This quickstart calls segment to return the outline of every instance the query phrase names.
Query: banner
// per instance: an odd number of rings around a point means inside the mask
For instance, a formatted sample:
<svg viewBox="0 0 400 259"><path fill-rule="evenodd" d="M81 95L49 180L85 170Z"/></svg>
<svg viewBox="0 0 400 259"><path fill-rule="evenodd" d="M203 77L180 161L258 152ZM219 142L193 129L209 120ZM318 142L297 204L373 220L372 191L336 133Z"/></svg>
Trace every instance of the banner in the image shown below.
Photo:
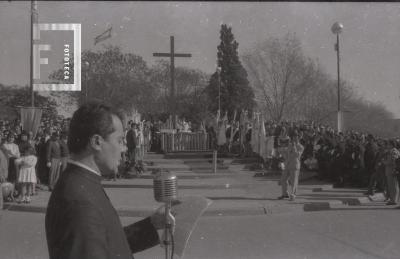
<svg viewBox="0 0 400 259"><path fill-rule="evenodd" d="M26 131L28 133L30 130L35 138L39 128L42 115L42 111L40 108L30 107L24 107L22 108L21 109L21 117L22 129Z"/></svg>

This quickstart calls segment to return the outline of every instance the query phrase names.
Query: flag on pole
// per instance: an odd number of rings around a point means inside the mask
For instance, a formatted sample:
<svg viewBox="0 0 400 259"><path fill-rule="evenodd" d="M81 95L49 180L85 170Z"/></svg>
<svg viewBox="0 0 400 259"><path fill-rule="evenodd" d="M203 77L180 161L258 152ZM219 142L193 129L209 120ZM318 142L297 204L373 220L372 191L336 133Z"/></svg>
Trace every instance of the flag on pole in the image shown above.
<svg viewBox="0 0 400 259"><path fill-rule="evenodd" d="M95 38L94 45L96 45L96 44L109 38L111 38L112 34L111 36L112 27L111 27L104 32Z"/></svg>
<svg viewBox="0 0 400 259"><path fill-rule="evenodd" d="M223 121L228 121L228 112L226 111L222 120Z"/></svg>
<svg viewBox="0 0 400 259"><path fill-rule="evenodd" d="M216 127L217 129L218 125L220 118L221 114L220 116L220 110L217 110L217 113L215 118L216 120Z"/></svg>
<svg viewBox="0 0 400 259"><path fill-rule="evenodd" d="M42 115L42 109L41 109L37 107L21 107L21 115L22 129L26 131L27 132L31 131L32 132L34 137L35 137L37 133L39 128Z"/></svg>
<svg viewBox="0 0 400 259"><path fill-rule="evenodd" d="M229 140L230 145L232 144L234 135L234 129L236 122L235 124L236 116L236 110L234 110L234 114L233 119L231 123L230 138L230 142Z"/></svg>
<svg viewBox="0 0 400 259"><path fill-rule="evenodd" d="M266 131L265 127L264 120L265 119L261 118L261 123L260 127L261 127L259 135L259 152L258 152L261 157L265 160L266 160L268 156L266 146Z"/></svg>

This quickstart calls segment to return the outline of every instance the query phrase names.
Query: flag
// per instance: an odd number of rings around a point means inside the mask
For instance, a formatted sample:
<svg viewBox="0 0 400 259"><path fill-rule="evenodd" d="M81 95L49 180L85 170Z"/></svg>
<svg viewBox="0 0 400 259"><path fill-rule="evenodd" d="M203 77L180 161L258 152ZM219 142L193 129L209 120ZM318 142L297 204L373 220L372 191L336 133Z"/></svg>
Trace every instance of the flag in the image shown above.
<svg viewBox="0 0 400 259"><path fill-rule="evenodd" d="M266 146L266 131L263 117L261 120L261 128L259 134L259 152L258 152L261 157L265 160L268 156Z"/></svg>
<svg viewBox="0 0 400 259"><path fill-rule="evenodd" d="M223 121L228 121L228 118L227 113L229 112L226 111L222 120Z"/></svg>
<svg viewBox="0 0 400 259"><path fill-rule="evenodd" d="M215 118L216 120L216 127L218 127L218 125L220 118L220 111L218 108L217 113Z"/></svg>
<svg viewBox="0 0 400 259"><path fill-rule="evenodd" d="M236 116L236 111L235 109L233 119L231 125L231 130L230 139L230 143L234 142L233 141L233 137L235 124Z"/></svg>
<svg viewBox="0 0 400 259"><path fill-rule="evenodd" d="M31 131L32 132L34 137L35 137L38 131L40 124L42 113L42 109L33 107L23 107L25 108L21 108L21 115L22 129L26 131L27 132Z"/></svg>
<svg viewBox="0 0 400 259"><path fill-rule="evenodd" d="M111 27L104 32L95 38L94 45L96 45L96 44L109 38L111 38L112 34L111 36L112 27Z"/></svg>

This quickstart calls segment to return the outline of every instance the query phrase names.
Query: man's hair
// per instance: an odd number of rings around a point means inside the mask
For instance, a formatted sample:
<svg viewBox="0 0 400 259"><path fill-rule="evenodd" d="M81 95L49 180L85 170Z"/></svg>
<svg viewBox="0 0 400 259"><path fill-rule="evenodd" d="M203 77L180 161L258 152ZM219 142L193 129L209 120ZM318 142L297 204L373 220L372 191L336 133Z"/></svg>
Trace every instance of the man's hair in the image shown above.
<svg viewBox="0 0 400 259"><path fill-rule="evenodd" d="M82 151L86 148L89 143L90 139L93 135L97 134L105 138L110 134L115 131L112 120L112 115L116 116L120 119L119 113L106 104L97 101L93 101L83 105L77 110L74 113L69 126L68 147L71 153L78 153Z"/></svg>

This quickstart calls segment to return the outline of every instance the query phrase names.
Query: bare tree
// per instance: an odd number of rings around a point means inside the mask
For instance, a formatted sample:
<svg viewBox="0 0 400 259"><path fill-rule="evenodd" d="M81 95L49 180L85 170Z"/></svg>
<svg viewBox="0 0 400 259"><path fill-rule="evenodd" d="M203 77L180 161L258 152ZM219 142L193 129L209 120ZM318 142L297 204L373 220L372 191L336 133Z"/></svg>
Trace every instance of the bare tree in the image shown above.
<svg viewBox="0 0 400 259"><path fill-rule="evenodd" d="M242 57L245 67L249 75L250 82L257 91L257 93L262 95L265 107L273 120L279 121L292 110L296 109L296 105L303 99L312 85L313 65L312 61L305 58L302 51L300 41L296 38L294 34L288 34L282 39L270 38L263 42L256 45L254 49L246 52Z"/></svg>

